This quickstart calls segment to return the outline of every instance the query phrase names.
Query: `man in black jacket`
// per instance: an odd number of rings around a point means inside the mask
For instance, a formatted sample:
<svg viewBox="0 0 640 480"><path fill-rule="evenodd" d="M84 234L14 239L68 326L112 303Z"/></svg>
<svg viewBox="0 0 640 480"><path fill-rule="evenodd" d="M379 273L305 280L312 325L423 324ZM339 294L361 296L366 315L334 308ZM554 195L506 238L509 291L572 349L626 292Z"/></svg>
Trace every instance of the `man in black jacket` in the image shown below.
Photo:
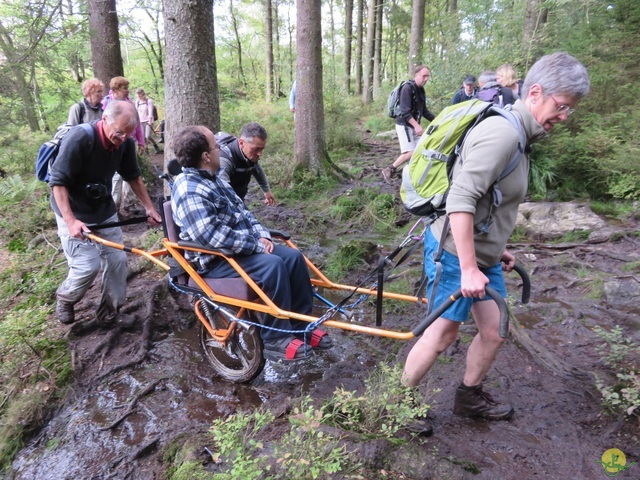
<svg viewBox="0 0 640 480"><path fill-rule="evenodd" d="M423 117L430 121L434 119L435 115L429 111L426 105L426 96L424 87L431 75L428 67L423 65L417 65L414 70L414 79L407 82L402 86L400 93L399 105L400 113L396 118L396 130L400 144L401 154L393 163L392 165L383 169L382 174L387 182L392 177L400 166L410 159L419 139L423 132L420 122Z"/></svg>
<svg viewBox="0 0 640 480"><path fill-rule="evenodd" d="M220 169L218 173L221 179L229 183L235 192L243 201L247 193L251 177L255 177L265 196L264 203L272 207L276 202L263 169L258 163L266 146L267 132L262 126L252 121L242 127L238 138L220 148Z"/></svg>

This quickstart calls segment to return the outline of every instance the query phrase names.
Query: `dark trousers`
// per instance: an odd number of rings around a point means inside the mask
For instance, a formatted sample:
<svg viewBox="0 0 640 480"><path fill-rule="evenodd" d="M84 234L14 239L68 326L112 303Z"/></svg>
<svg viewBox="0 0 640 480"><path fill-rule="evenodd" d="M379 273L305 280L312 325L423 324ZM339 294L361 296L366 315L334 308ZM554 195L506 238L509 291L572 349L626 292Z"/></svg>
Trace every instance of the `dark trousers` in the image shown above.
<svg viewBox="0 0 640 480"><path fill-rule="evenodd" d="M263 290L276 305L282 309L303 314L311 314L313 306L313 292L307 266L304 257L298 250L275 244L273 254L255 254L247 256L238 256L234 258L245 271ZM263 322L265 325L285 330L304 330L308 322L279 319L265 313ZM204 276L212 278L240 277L228 262L221 262ZM260 332L263 340L273 340L288 334L264 328Z"/></svg>

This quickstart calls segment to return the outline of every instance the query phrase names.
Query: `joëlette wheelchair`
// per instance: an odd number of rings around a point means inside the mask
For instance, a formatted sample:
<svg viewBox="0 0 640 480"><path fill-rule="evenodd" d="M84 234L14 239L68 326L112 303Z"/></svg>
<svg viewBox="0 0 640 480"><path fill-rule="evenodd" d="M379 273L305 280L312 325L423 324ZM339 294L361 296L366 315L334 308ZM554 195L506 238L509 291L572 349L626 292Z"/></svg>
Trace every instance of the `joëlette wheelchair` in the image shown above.
<svg viewBox="0 0 640 480"><path fill-rule="evenodd" d="M377 269L357 286L333 283L305 256L316 298L330 306L322 316L305 315L279 308L237 263L230 251L209 248L193 243L180 240L178 227L173 220L170 201L165 200L162 206L164 236L161 250L147 251L107 241L92 233L86 235L92 241L144 257L168 272L167 278L171 286L179 292L192 296L192 304L200 326L200 338L204 356L219 375L227 380L240 383L250 381L262 372L265 362L259 328L269 328L261 325L261 315L266 313L278 318L308 322L306 332L311 332L320 325L355 332L401 340L408 340L420 336L461 294L459 289L440 305L430 307L425 318L411 331L397 331L381 328L384 299L390 299L427 305L427 300L419 294L412 295L383 291L383 281L389 276L386 271L404 261L422 241L424 234L413 234L423 223L422 219L417 221L403 242L390 254L380 259ZM184 251L195 251L222 257L236 270L238 278L203 278L184 257ZM360 295L360 302L372 295L376 295L376 318L375 327L340 319L347 301L355 294ZM509 315L508 307L500 294L488 286L485 293L497 303L500 313L499 335L507 339ZM528 303L530 289L529 277L520 266L514 268L523 280L522 303ZM346 296L335 305L317 292L323 290L347 292ZM271 231L272 238L292 248L297 248L287 233ZM376 273L378 280L368 287L362 286ZM405 255L394 263L395 258L403 251ZM417 290L423 290L424 282Z"/></svg>

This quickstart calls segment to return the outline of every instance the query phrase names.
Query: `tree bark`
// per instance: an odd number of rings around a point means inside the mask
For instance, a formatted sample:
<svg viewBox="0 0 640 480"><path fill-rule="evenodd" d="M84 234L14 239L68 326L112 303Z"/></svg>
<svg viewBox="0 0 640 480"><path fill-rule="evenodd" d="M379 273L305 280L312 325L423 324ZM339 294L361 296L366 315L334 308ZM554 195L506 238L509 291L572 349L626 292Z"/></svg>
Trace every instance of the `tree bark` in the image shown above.
<svg viewBox="0 0 640 480"><path fill-rule="evenodd" d="M355 71L355 95L362 95L363 85L363 44L364 0L357 0L357 4L356 33L356 48Z"/></svg>
<svg viewBox="0 0 640 480"><path fill-rule="evenodd" d="M124 72L118 27L118 20L116 8L116 0L89 0L88 5L89 29L94 76L102 81L108 87L111 78L118 76L124 76Z"/></svg>
<svg viewBox="0 0 640 480"><path fill-rule="evenodd" d="M165 107L166 111L165 126L165 162L173 157L171 146L171 138L180 127L190 125L203 125L215 132L220 129L220 115L215 52L213 6L213 0L163 0L163 6L165 33Z"/></svg>
<svg viewBox="0 0 640 480"><path fill-rule="evenodd" d="M294 148L296 163L300 167L309 169L317 173L321 171L323 163L329 159L325 141L323 94L322 62L321 45L322 38L321 27L321 2L314 0L297 0L297 24L296 99L295 132Z"/></svg>
<svg viewBox="0 0 640 480"><path fill-rule="evenodd" d="M237 18L234 7L233 0L229 0L229 5L232 27L234 32L235 44L237 52L238 70L239 79L246 90L247 87L247 83L245 75L243 68L243 56L242 45L239 33Z"/></svg>
<svg viewBox="0 0 640 480"><path fill-rule="evenodd" d="M376 11L375 30L374 53L373 85L373 98L379 98L381 88L382 52L382 37L383 15L383 0L376 0Z"/></svg>
<svg viewBox="0 0 640 480"><path fill-rule="evenodd" d="M350 94L351 84L351 62L352 46L353 26L352 22L353 6L353 0L345 0L345 27L344 66L344 90L348 96Z"/></svg>
<svg viewBox="0 0 640 480"><path fill-rule="evenodd" d="M266 87L265 91L266 95L266 101L271 102L273 95L273 80L274 66L273 43L273 20L271 0L265 0L266 40L267 49L266 54Z"/></svg>
<svg viewBox="0 0 640 480"><path fill-rule="evenodd" d="M548 10L542 6L542 0L527 0L523 33L523 39L524 43L527 47L527 52L526 67L533 63L536 53L536 37L538 32L547 21Z"/></svg>
<svg viewBox="0 0 640 480"><path fill-rule="evenodd" d="M362 95L362 101L365 106L373 101L373 85L375 42L375 24L377 0L368 0L367 21L366 43L365 48L366 52L365 57L363 60L364 66L364 83Z"/></svg>
<svg viewBox="0 0 640 480"><path fill-rule="evenodd" d="M424 26L425 8L426 0L413 0L411 31L409 56L408 61L408 72L409 76L412 76L414 67L422 62L422 52L424 33Z"/></svg>

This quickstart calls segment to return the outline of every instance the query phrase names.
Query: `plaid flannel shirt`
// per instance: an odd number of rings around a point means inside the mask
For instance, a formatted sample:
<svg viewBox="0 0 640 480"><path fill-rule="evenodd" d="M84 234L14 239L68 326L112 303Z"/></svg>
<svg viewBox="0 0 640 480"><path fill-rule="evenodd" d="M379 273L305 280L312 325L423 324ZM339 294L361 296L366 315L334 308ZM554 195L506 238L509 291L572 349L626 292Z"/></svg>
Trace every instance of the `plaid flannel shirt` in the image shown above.
<svg viewBox="0 0 640 480"><path fill-rule="evenodd" d="M258 239L265 238L271 240L270 232L263 227L251 212L246 209L243 202L235 193L230 185L208 171L194 168L184 168L182 173L176 177L172 190L171 205L175 223L180 227L180 236L182 240L194 242L212 248L223 248L228 249L239 255L247 255L265 252L265 247ZM216 264L217 256L186 252L187 259L196 262L202 272L209 270Z"/></svg>

